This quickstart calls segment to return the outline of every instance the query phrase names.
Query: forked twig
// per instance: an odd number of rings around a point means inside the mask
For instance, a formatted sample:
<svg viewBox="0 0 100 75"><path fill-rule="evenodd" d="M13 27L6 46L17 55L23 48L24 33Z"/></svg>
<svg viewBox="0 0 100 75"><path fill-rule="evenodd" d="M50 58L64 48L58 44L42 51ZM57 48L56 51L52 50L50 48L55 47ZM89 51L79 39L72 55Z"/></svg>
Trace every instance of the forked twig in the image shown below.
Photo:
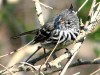
<svg viewBox="0 0 100 75"><path fill-rule="evenodd" d="M91 29L93 31L92 27L97 25L99 23L100 24L98 21L99 20L100 22L100 19L97 18L97 15L100 15L99 9L100 11L100 5L98 5L97 10L99 10L94 13L94 9L93 11L94 7L94 4L96 4L95 1L97 0L92 0L95 2L91 4L93 4L93 7L91 7L92 12L91 10L90 12L90 16L92 16L89 21L90 23L91 24L88 23L87 27L87 31L79 35L80 37L79 36L78 40L70 52L71 52L73 56L71 58L66 64L64 68L60 74L60 75L64 75L68 68L71 62L74 58L78 52L80 47L81 47L82 43L84 40L81 39L84 38L85 39L87 34L91 33ZM49 65L55 67L58 69L62 66L59 66L59 63L63 61L62 60L66 59L67 57L67 60L69 56L68 53L66 53L62 55L57 58L56 59L49 62L47 63L51 64ZM34 65L31 66L33 67L37 70L39 70L40 67L41 69L42 70L46 68L47 68L46 65L47 61L48 61L51 55L55 49L57 45L56 43L56 46L55 47L49 56L49 58L47 59L43 65L32 66ZM44 73L41 71L40 71L42 75ZM57 42L59 45L59 41ZM95 22L93 23L90 22ZM99 12L99 13L98 14L98 12ZM97 20L97 21L96 22L96 20ZM83 34L83 35L82 36L82 34ZM23 64L23 63L22 62L22 64ZM34 72L34 71L33 70L33 72ZM96 72L97 74L97 71Z"/></svg>
<svg viewBox="0 0 100 75"><path fill-rule="evenodd" d="M7 68L1 64L0 65L0 66L4 68L6 70L12 75L14 75L14 73Z"/></svg>
<svg viewBox="0 0 100 75"><path fill-rule="evenodd" d="M75 52L69 61L68 61L68 63L66 63L65 67L64 67L64 69L61 71L60 75L64 75L67 70L69 65L70 65L71 62L73 59L78 52L78 50L80 48L83 41L82 42L79 42L81 44L78 46L77 43L75 44L76 46L75 46L76 48L72 48L75 49ZM93 9L94 9L94 7L96 3L96 0L93 0L92 5L89 13L89 16L91 16L91 19L86 22L85 26L88 26L90 21L90 23L92 18L94 18L94 16L92 16L93 14L92 13L94 13ZM84 37L85 40L86 36ZM78 49L77 46L79 47Z"/></svg>

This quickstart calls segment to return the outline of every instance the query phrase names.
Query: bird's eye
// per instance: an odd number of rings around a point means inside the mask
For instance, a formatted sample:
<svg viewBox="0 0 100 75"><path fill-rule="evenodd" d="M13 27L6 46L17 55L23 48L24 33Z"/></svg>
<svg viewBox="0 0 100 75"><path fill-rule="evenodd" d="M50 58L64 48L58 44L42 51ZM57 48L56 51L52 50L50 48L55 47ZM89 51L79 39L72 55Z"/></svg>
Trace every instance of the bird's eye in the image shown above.
<svg viewBox="0 0 100 75"><path fill-rule="evenodd" d="M72 22L68 20L68 24L70 24Z"/></svg>

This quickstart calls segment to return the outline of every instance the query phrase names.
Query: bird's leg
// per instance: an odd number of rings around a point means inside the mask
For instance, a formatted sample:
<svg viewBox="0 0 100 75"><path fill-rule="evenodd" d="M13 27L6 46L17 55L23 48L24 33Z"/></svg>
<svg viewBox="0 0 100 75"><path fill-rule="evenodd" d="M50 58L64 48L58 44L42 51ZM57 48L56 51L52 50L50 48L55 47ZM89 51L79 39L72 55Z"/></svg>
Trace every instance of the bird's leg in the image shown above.
<svg viewBox="0 0 100 75"><path fill-rule="evenodd" d="M53 59L56 59L57 57L56 53L54 52L52 55Z"/></svg>
<svg viewBox="0 0 100 75"><path fill-rule="evenodd" d="M43 48L44 50L44 54L45 60L46 62L46 50L47 49Z"/></svg>
<svg viewBox="0 0 100 75"><path fill-rule="evenodd" d="M38 46L37 50L28 57L25 62L29 62L27 61L38 51L43 47L39 46Z"/></svg>
<svg viewBox="0 0 100 75"><path fill-rule="evenodd" d="M45 72L47 69L47 68L51 68L50 64L47 62L46 64L46 68L44 70Z"/></svg>

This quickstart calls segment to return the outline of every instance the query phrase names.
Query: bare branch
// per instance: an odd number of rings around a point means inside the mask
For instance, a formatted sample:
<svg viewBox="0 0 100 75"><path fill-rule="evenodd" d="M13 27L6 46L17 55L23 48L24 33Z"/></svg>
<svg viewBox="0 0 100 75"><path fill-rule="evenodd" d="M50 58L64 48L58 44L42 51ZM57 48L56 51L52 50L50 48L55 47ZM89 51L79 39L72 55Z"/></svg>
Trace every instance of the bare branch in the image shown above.
<svg viewBox="0 0 100 75"><path fill-rule="evenodd" d="M42 3L43 2L39 2L40 4L47 8L52 9L53 9L53 8L47 5ZM37 0L32 0L35 1Z"/></svg>
<svg viewBox="0 0 100 75"><path fill-rule="evenodd" d="M85 0L84 2L80 7L76 13L76 14L85 6L88 1L89 0Z"/></svg>
<svg viewBox="0 0 100 75"><path fill-rule="evenodd" d="M42 12L42 8L41 8L39 0L32 0L35 1L36 10L39 21L41 25L44 25L44 21Z"/></svg>
<svg viewBox="0 0 100 75"><path fill-rule="evenodd" d="M89 75L93 75L99 72L100 72L100 68L98 69Z"/></svg>
<svg viewBox="0 0 100 75"><path fill-rule="evenodd" d="M1 66L6 70L12 75L14 75L14 73L7 68L1 64L0 65Z"/></svg>

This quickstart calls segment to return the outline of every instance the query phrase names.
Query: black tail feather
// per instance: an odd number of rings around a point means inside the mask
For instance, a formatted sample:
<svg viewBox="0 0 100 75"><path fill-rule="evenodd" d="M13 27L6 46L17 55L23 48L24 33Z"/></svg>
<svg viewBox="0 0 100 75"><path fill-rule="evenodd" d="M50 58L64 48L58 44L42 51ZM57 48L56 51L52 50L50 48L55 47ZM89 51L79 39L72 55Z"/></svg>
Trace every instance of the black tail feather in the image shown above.
<svg viewBox="0 0 100 75"><path fill-rule="evenodd" d="M36 32L38 31L38 29L34 29L36 30L33 30L26 32L20 34L16 36L11 37L12 39L16 39L19 38L24 35L31 34L33 35L37 33Z"/></svg>

